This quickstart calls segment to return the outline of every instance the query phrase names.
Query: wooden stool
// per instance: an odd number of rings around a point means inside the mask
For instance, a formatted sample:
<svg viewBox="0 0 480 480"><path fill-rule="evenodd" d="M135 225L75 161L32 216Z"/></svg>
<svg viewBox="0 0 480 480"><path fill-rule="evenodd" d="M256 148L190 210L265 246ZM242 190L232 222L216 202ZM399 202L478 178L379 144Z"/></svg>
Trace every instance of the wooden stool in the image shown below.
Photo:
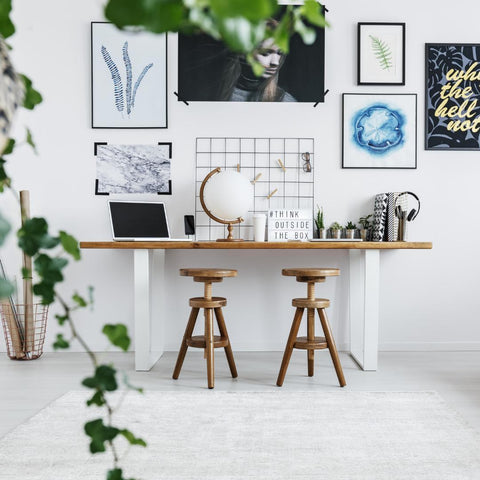
<svg viewBox="0 0 480 480"><path fill-rule="evenodd" d="M294 348L307 350L308 368L308 376L314 376L314 351L318 349L329 349L329 350L341 388L346 384L338 354L334 340L327 317L324 309L330 306L329 299L315 298L315 283L324 282L327 276L338 276L340 273L339 269L327 268L292 268L282 270L282 275L287 276L296 276L297 281L302 282L306 282L308 286L307 298L296 298L292 300L292 305L296 307L296 311L288 339L277 381L278 386L282 387L293 349ZM307 310L307 337L297 337L297 335L305 307ZM317 310L325 337L316 337L314 321L315 313L315 308Z"/></svg>
<svg viewBox="0 0 480 480"><path fill-rule="evenodd" d="M222 282L224 277L234 277L238 274L236 270L226 269L216 269L189 268L180 270L180 276L192 276L195 282L204 282L204 297L195 297L189 299L189 304L192 308L191 312L181 345L173 375L173 379L178 379L188 347L203 348L205 351L205 357L207 361L207 368L208 388L214 388L214 348L224 348L232 377L234 378L238 377L232 350L221 307L226 306L227 302L225 298L221 297L212 297L212 282ZM196 336L192 336L198 314L200 308L204 308L205 320L205 335ZM220 336L214 336L213 323L213 311L219 327Z"/></svg>

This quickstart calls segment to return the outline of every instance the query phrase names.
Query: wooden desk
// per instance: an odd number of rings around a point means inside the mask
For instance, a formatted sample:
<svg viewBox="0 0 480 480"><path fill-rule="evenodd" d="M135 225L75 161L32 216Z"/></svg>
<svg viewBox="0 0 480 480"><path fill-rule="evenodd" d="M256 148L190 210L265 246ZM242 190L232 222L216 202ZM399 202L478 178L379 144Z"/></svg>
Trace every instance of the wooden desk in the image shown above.
<svg viewBox="0 0 480 480"><path fill-rule="evenodd" d="M136 370L149 371L164 352L151 352L150 344L151 334L150 279L152 256L153 251L159 251L163 272L155 272L163 278L165 251L175 249L210 249L219 250L224 249L247 250L255 249L274 250L280 249L299 250L325 250L332 249L349 251L349 280L350 354L364 370L376 370L378 353L379 287L379 262L381 250L418 249L432 249L432 242L356 242L352 241L306 242L212 242L208 241L190 242L124 242L102 241L87 241L79 243L82 249L134 250L134 284L135 364Z"/></svg>

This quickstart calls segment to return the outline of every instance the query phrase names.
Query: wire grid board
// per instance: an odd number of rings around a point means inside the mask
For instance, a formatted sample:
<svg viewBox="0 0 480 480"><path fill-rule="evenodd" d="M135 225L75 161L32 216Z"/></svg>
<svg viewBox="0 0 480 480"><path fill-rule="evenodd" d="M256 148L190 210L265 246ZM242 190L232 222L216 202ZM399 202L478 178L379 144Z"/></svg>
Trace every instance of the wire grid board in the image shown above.
<svg viewBox="0 0 480 480"><path fill-rule="evenodd" d="M204 211L199 200L199 194L201 183L208 173L219 166L223 170L237 170L237 164L241 173L253 182L256 177L262 174L254 184L254 197L251 208L241 224L234 226L234 237L253 240L253 215L275 209L309 209L313 216L314 200L314 138L235 138L203 137L196 139L196 196L195 219L197 240L214 240L218 238L226 238L227 234L226 226L219 224L211 219ZM304 171L305 162L301 155L307 152L310 154L311 172ZM278 163L279 158L286 169L284 171ZM268 198L276 188L276 193Z"/></svg>

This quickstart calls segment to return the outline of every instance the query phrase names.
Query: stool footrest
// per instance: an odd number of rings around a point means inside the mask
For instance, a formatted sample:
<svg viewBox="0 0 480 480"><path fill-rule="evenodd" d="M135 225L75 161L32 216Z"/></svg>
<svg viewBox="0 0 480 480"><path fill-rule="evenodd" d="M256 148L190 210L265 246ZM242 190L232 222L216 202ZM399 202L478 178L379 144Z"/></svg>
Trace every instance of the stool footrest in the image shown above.
<svg viewBox="0 0 480 480"><path fill-rule="evenodd" d="M220 308L226 306L227 302L226 298L222 297L212 297L211 299L207 299L204 297L194 297L189 299L189 306L196 308Z"/></svg>
<svg viewBox="0 0 480 480"><path fill-rule="evenodd" d="M185 341L189 347L200 348L206 348L206 340L204 335L200 335L196 336L193 336ZM223 348L229 345L229 339L225 337L214 335L214 348Z"/></svg>
<svg viewBox="0 0 480 480"><path fill-rule="evenodd" d="M295 342L293 348L299 349L310 350L317 350L329 348L328 347L325 337L320 337L316 336L314 341L309 341L307 337L297 337Z"/></svg>
<svg viewBox="0 0 480 480"><path fill-rule="evenodd" d="M311 299L307 298L294 298L292 301L292 306L299 308L327 308L330 306L330 302L328 299L320 298Z"/></svg>

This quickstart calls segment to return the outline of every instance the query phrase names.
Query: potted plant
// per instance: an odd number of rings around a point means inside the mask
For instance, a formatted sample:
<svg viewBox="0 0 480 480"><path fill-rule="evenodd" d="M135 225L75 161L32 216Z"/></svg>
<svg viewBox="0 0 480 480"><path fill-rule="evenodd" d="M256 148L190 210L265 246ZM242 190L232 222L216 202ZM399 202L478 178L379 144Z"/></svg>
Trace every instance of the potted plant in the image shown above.
<svg viewBox="0 0 480 480"><path fill-rule="evenodd" d="M342 226L337 222L333 222L330 227L332 238L336 239L340 239L341 238Z"/></svg>
<svg viewBox="0 0 480 480"><path fill-rule="evenodd" d="M326 237L326 230L324 224L324 218L323 207L320 208L317 204L317 213L315 219L315 223L318 233L318 238L323 239L327 238Z"/></svg>
<svg viewBox="0 0 480 480"><path fill-rule="evenodd" d="M349 221L345 227L346 231L346 238L351 239L353 239L355 236L356 226L353 222Z"/></svg>
<svg viewBox="0 0 480 480"><path fill-rule="evenodd" d="M359 224L363 227L360 231L360 235L362 240L365 241L369 239L370 237L370 232L372 225L370 221L372 214L370 214L359 218Z"/></svg>

